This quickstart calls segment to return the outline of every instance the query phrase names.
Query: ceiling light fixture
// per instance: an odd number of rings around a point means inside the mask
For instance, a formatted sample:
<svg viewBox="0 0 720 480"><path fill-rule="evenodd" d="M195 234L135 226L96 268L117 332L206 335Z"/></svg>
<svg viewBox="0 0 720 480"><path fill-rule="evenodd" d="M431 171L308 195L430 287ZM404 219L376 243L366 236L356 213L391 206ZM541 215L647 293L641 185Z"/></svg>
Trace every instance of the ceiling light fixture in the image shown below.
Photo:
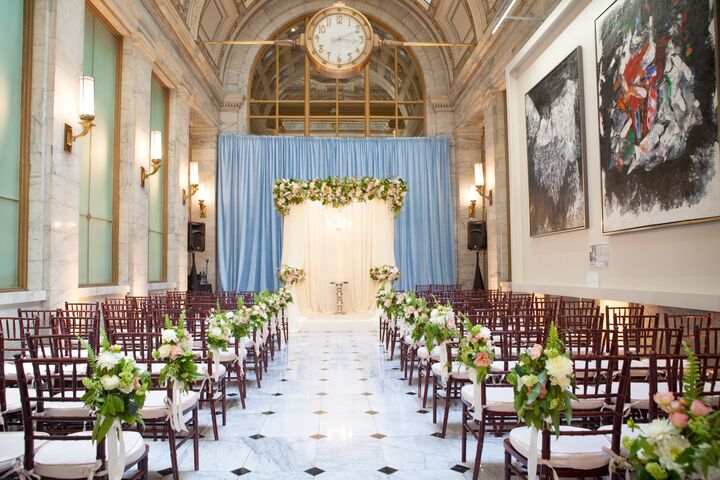
<svg viewBox="0 0 720 480"><path fill-rule="evenodd" d="M542 23L545 19L540 17L512 16L510 14L518 0L505 0L505 5L507 5L503 11L502 15L496 16L493 22L493 27L491 31L491 35L495 34L505 20L530 21Z"/></svg>

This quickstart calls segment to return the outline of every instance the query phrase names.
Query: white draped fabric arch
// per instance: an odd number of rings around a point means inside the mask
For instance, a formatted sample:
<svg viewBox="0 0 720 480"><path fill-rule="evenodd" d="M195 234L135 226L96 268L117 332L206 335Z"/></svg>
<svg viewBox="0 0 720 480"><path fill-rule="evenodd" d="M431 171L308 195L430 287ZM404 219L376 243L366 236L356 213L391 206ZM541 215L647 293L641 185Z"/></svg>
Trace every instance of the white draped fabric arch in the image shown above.
<svg viewBox="0 0 720 480"><path fill-rule="evenodd" d="M375 311L375 297L379 284L369 278L370 267L382 265L395 265L393 214L385 201L373 200L360 203L354 203L342 208L334 208L315 201L306 201L299 205L294 205L284 219L283 232L282 263L306 270L306 279L295 287L295 299L299 312L303 316L316 313L333 314L336 308L335 288L330 282L347 281L344 290L344 307L346 313L366 313Z"/></svg>

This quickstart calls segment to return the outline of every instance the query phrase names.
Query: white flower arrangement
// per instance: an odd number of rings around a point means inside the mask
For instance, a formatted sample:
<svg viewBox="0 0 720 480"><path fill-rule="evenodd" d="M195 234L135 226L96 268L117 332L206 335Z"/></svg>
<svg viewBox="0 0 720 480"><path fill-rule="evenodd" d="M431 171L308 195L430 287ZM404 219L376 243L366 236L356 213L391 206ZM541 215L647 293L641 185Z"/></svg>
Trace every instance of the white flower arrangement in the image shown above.
<svg viewBox="0 0 720 480"><path fill-rule="evenodd" d="M206 323L206 341L210 350L223 351L227 351L230 336L232 332L230 324L223 313L218 310L211 310Z"/></svg>
<svg viewBox="0 0 720 480"><path fill-rule="evenodd" d="M399 268L394 265L383 265L370 268L370 275L371 279L383 283L393 283L399 278L400 274Z"/></svg>
<svg viewBox="0 0 720 480"><path fill-rule="evenodd" d="M292 286L300 283L306 278L306 273L303 269L294 267L284 264L278 271L277 276L285 285Z"/></svg>

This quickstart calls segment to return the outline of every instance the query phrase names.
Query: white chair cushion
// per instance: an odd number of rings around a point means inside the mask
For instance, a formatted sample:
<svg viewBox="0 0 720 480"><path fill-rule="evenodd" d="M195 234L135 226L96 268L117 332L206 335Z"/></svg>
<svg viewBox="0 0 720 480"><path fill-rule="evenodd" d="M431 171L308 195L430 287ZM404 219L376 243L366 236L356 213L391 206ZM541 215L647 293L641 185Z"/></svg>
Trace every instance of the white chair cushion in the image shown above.
<svg viewBox="0 0 720 480"><path fill-rule="evenodd" d="M227 372L227 368L221 363L217 368L213 365L213 375L217 378L223 377L226 373ZM203 364L199 370L205 374L207 375L208 373L208 366Z"/></svg>
<svg viewBox="0 0 720 480"><path fill-rule="evenodd" d="M64 374L69 377L75 374L80 378L86 376L87 372L87 364L67 364L62 367Z"/></svg>
<svg viewBox="0 0 720 480"><path fill-rule="evenodd" d="M407 345L412 345L413 341L412 336L410 335L406 335L404 338L404 343Z"/></svg>
<svg viewBox="0 0 720 480"><path fill-rule="evenodd" d="M220 352L219 359L220 357L220 362L224 363L235 362L238 358L234 351L223 351L225 352Z"/></svg>
<svg viewBox="0 0 720 480"><path fill-rule="evenodd" d="M493 387L486 384L486 392L487 398L485 404L485 409L489 411L501 413L508 413L514 411L514 401L513 388L507 387ZM471 384L461 387L461 399L473 406L474 396L474 385Z"/></svg>
<svg viewBox="0 0 720 480"><path fill-rule="evenodd" d="M13 467L15 460L24 456L24 432L0 432L0 474ZM43 440L35 440L34 443L36 452L47 441ZM39 435L47 435L45 432L35 432Z"/></svg>
<svg viewBox="0 0 720 480"><path fill-rule="evenodd" d="M96 445L92 444L91 440L79 440L75 441L49 441L42 445L36 453L34 458L35 464L34 473L43 477L49 477L61 479L74 479L87 477L96 463ZM145 450L145 443L139 432L123 432L125 446L126 466L136 462L143 456ZM88 436L91 432L80 432L72 435Z"/></svg>
<svg viewBox="0 0 720 480"><path fill-rule="evenodd" d="M571 401L573 409L592 410L598 410L603 408L606 404L604 398L579 398L581 399ZM583 385L578 385L574 393L577 395L595 395L602 394L606 391L605 385L588 385L586 389Z"/></svg>
<svg viewBox="0 0 720 480"><path fill-rule="evenodd" d="M630 402L628 406L642 410L647 410L649 407L649 384L644 382L637 382L633 381L630 385ZM667 382L658 382L657 387L658 392L667 392L668 390ZM619 387L619 383L613 382L612 387L613 393L617 392Z"/></svg>
<svg viewBox="0 0 720 480"><path fill-rule="evenodd" d="M168 410L165 401L167 394L165 390L152 390L147 392L145 403L142 409L140 409L140 414L143 419L151 419L166 418ZM186 411L194 407L199 402L199 396L197 392L189 391L182 394L181 398L183 411Z"/></svg>
<svg viewBox="0 0 720 480"><path fill-rule="evenodd" d="M501 360L497 360L492 362L490 369L491 372L502 372L508 370L512 370L517 362L512 360L507 362L505 362Z"/></svg>
<svg viewBox="0 0 720 480"><path fill-rule="evenodd" d="M465 365L455 361L451 363L451 372L448 372L446 366L441 364L441 362L437 362L432 365L431 370L434 375L439 377L443 379L447 379L450 374L455 379L469 379L469 373Z"/></svg>
<svg viewBox="0 0 720 480"><path fill-rule="evenodd" d="M566 468L582 470L589 470L599 468L608 465L610 456L601 449L605 447L610 448L611 445L605 435L578 436L562 436L558 439L554 434L550 436L550 458L549 463L556 468ZM522 455L527 458L529 454L531 433L529 427L517 427L510 432L509 440L513 447ZM561 426L561 431L586 431L586 429L577 427ZM542 441L540 432L537 443L537 457L541 458L541 447Z"/></svg>
<svg viewBox="0 0 720 480"><path fill-rule="evenodd" d="M426 346L418 347L417 357L421 359L426 360L429 358L436 361L439 361L440 353L439 347L437 346L433 348L431 353L428 352L428 348Z"/></svg>
<svg viewBox="0 0 720 480"><path fill-rule="evenodd" d="M6 381L16 382L18 378L17 373L16 367L14 362L5 362L4 367L5 377ZM27 378L31 381L33 379L33 375L31 371L26 371L25 373Z"/></svg>
<svg viewBox="0 0 720 480"><path fill-rule="evenodd" d="M6 410L2 413L12 413L21 411L22 405L20 399L19 388L5 388L6 406ZM28 393L30 397L34 397L36 394L36 390L28 388ZM34 409L35 404L33 401L31 404Z"/></svg>
<svg viewBox="0 0 720 480"><path fill-rule="evenodd" d="M49 416L56 417L87 416L89 411L81 400L76 401L60 402L44 402L44 413ZM82 397L86 392L78 390L76 393L77 397ZM61 394L55 394L52 398L62 398ZM67 395L71 395L69 391Z"/></svg>

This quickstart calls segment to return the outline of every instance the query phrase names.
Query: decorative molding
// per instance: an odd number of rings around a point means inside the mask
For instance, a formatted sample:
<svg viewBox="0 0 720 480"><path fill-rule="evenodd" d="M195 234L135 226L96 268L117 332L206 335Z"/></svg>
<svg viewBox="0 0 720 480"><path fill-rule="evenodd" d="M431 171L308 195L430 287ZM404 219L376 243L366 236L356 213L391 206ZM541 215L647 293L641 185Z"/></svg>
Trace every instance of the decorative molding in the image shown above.
<svg viewBox="0 0 720 480"><path fill-rule="evenodd" d="M136 47L137 51L141 53L148 59L150 63L154 63L156 60L156 49L153 48L153 43L143 31L137 30L132 34L132 38L133 42Z"/></svg>
<svg viewBox="0 0 720 480"><path fill-rule="evenodd" d="M241 108L245 105L247 98L245 94L227 94L224 100L221 104L221 109L230 109L235 110Z"/></svg>
<svg viewBox="0 0 720 480"><path fill-rule="evenodd" d="M190 136L200 136L217 135L219 131L218 127L212 126L190 126Z"/></svg>
<svg viewBox="0 0 720 480"><path fill-rule="evenodd" d="M449 112L453 111L453 104L450 99L451 98L445 97L429 97L428 101L432 107L435 112L443 112L441 111Z"/></svg>

